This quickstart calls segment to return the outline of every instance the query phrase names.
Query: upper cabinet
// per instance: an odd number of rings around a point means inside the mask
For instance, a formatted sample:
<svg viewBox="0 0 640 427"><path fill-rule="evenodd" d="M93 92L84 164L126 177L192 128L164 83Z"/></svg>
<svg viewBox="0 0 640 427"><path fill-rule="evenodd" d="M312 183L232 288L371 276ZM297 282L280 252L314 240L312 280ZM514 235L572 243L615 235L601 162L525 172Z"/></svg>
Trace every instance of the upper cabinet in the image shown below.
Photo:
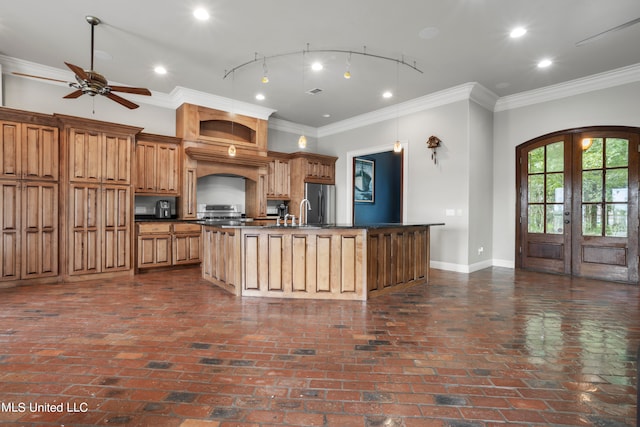
<svg viewBox="0 0 640 427"><path fill-rule="evenodd" d="M64 139L67 149L64 154L68 156L66 163L66 178L73 182L93 182L126 185L131 185L132 155L132 147L135 134L139 132L140 128L101 122L66 116L58 115L65 131Z"/></svg>
<svg viewBox="0 0 640 427"><path fill-rule="evenodd" d="M210 148L226 155L230 145L235 146L237 155L249 154L253 155L257 154L266 155L267 147L267 136L268 124L266 120L184 103L176 110L176 134L184 140L208 144Z"/></svg>
<svg viewBox="0 0 640 427"><path fill-rule="evenodd" d="M0 178L15 179L33 179L49 181L58 181L58 129L55 120L50 116L40 115L36 113L29 113L16 110L2 110L0 114Z"/></svg>
<svg viewBox="0 0 640 427"><path fill-rule="evenodd" d="M135 159L135 168L134 185L136 194L179 196L180 181L179 177L181 153L180 146L181 141L179 138L141 133L136 138Z"/></svg>
<svg viewBox="0 0 640 427"><path fill-rule="evenodd" d="M325 184L335 184L335 167L336 157L311 153L301 152L291 153L291 160L292 180L303 182L307 182Z"/></svg>
<svg viewBox="0 0 640 427"><path fill-rule="evenodd" d="M266 195L268 199L284 200L288 200L290 196L290 178L289 155L284 153L271 152L267 153L270 160L268 167L266 182Z"/></svg>

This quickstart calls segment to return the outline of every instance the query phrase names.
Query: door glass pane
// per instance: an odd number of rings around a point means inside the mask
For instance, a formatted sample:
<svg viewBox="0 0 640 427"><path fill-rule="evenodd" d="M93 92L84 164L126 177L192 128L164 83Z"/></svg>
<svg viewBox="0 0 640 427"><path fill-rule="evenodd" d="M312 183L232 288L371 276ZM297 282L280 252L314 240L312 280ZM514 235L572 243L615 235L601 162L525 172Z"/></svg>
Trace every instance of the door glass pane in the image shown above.
<svg viewBox="0 0 640 427"><path fill-rule="evenodd" d="M606 204L606 220L605 235L612 237L627 237L627 204Z"/></svg>
<svg viewBox="0 0 640 427"><path fill-rule="evenodd" d="M547 145L546 172L560 172L564 170L564 141L557 142Z"/></svg>
<svg viewBox="0 0 640 427"><path fill-rule="evenodd" d="M540 203L544 202L544 175L530 175L528 178L528 203Z"/></svg>
<svg viewBox="0 0 640 427"><path fill-rule="evenodd" d="M582 201L587 203L592 202L602 202L602 193L603 185L602 178L603 170L596 170L594 171L584 171L582 175Z"/></svg>
<svg viewBox="0 0 640 427"><path fill-rule="evenodd" d="M602 236L602 206L599 204L584 204L582 207L582 234L586 236Z"/></svg>
<svg viewBox="0 0 640 427"><path fill-rule="evenodd" d="M528 173L540 173L544 172L544 147L540 147L533 150L528 153Z"/></svg>
<svg viewBox="0 0 640 427"><path fill-rule="evenodd" d="M543 205L528 205L528 233L544 233L544 212Z"/></svg>
<svg viewBox="0 0 640 427"><path fill-rule="evenodd" d="M548 204L546 207L546 234L562 234L564 231L563 215L564 211L564 204Z"/></svg>
<svg viewBox="0 0 640 427"><path fill-rule="evenodd" d="M628 202L628 171L625 167L624 169L610 169L606 171L605 187L606 202Z"/></svg>
<svg viewBox="0 0 640 427"><path fill-rule="evenodd" d="M603 138L587 138L583 140L582 145L583 150L582 157L582 169L595 169L603 167ZM589 141L588 143L584 141Z"/></svg>
<svg viewBox="0 0 640 427"><path fill-rule="evenodd" d="M628 139L607 138L606 143L606 166L610 168L613 167L623 167L628 166Z"/></svg>
<svg viewBox="0 0 640 427"><path fill-rule="evenodd" d="M554 173L546 175L547 180L546 191L546 202L551 203L562 203L564 200L564 173Z"/></svg>

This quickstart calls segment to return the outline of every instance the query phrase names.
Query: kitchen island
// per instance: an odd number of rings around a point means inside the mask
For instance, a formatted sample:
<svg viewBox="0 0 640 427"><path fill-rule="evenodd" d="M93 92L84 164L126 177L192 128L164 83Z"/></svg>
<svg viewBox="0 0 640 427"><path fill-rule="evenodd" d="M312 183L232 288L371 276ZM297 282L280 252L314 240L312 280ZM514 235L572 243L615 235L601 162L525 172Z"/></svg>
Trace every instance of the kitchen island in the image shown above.
<svg viewBox="0 0 640 427"><path fill-rule="evenodd" d="M374 296L429 282L430 228L443 223L405 225L399 224L384 224L368 226L220 226L204 225L202 239L202 274L203 278L238 296L322 299L365 300Z"/></svg>

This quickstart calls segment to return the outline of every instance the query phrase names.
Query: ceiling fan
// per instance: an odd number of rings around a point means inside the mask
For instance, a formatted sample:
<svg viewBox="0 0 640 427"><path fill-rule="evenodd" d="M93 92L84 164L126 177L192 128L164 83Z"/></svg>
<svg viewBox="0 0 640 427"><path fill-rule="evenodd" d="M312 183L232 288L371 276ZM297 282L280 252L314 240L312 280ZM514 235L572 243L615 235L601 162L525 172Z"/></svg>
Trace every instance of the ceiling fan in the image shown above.
<svg viewBox="0 0 640 427"><path fill-rule="evenodd" d="M97 25L101 23L99 18L92 16L86 16L86 20L91 26L91 66L89 70L85 70L79 66L66 62L64 63L75 73L76 82L68 82L61 80L38 76L15 72L13 74L22 76L35 78L66 83L76 90L63 97L67 99L74 99L86 94L90 96L101 95L106 97L130 109L134 109L140 106L113 93L114 92L131 93L131 94L151 96L151 92L147 88L142 88L123 86L109 85L107 79L102 75L94 70L94 30Z"/></svg>
<svg viewBox="0 0 640 427"><path fill-rule="evenodd" d="M609 34L626 28L636 24L640 23L640 17L632 20L594 35L580 41L576 43L576 47L584 45L599 39Z"/></svg>

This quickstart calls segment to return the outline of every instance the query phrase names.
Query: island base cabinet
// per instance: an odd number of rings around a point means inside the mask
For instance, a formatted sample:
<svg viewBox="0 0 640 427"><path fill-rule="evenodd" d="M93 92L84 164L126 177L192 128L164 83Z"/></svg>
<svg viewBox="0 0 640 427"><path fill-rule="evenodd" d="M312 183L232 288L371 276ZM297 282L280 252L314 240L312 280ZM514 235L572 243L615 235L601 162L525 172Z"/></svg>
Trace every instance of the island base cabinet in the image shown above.
<svg viewBox="0 0 640 427"><path fill-rule="evenodd" d="M202 241L203 254L202 261L202 277L207 280L238 296L241 295L241 273L240 269L241 265L239 261L241 253L241 232L237 229L227 229L203 226Z"/></svg>
<svg viewBox="0 0 640 427"><path fill-rule="evenodd" d="M242 296L259 296L291 298L365 300L366 296L364 259L365 255L365 230L355 229L338 231L332 230L307 230L302 232L269 229L261 231L243 230L242 235L242 269L244 273Z"/></svg>
<svg viewBox="0 0 640 427"><path fill-rule="evenodd" d="M403 286L410 286L428 281L429 267L429 227L407 227L405 228L386 228L369 230L367 238L367 259L368 292L371 297L391 289L395 290Z"/></svg>

